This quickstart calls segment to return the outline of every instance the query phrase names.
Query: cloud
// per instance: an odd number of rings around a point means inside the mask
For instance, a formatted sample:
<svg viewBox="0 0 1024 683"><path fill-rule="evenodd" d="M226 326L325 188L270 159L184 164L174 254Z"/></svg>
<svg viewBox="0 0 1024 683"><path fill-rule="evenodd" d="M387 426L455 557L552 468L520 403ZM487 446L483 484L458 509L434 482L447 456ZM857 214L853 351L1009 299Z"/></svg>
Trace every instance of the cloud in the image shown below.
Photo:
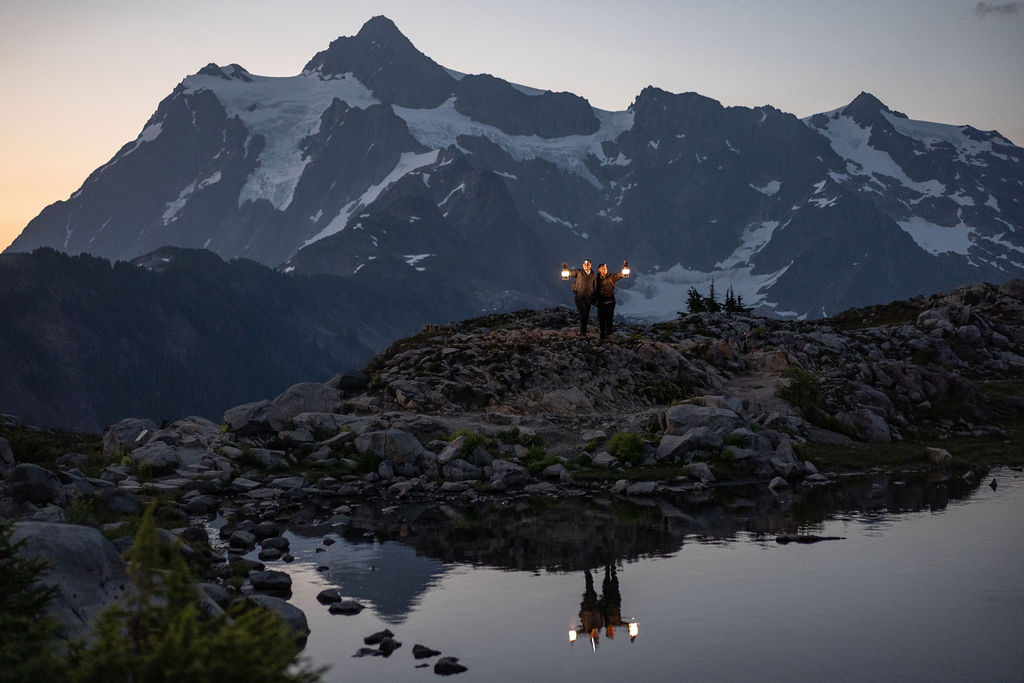
<svg viewBox="0 0 1024 683"><path fill-rule="evenodd" d="M991 14L1002 14L1006 15L1019 13L1023 2L1010 2L999 4L994 4L986 2L978 2L975 9L977 16L985 16Z"/></svg>

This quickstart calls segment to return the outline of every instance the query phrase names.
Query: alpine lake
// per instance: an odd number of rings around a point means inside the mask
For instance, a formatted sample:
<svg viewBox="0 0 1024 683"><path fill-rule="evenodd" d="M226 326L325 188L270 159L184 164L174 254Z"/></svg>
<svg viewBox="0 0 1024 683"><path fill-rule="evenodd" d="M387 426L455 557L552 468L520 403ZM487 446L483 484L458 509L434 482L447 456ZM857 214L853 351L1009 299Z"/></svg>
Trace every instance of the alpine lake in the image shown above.
<svg viewBox="0 0 1024 683"><path fill-rule="evenodd" d="M324 681L420 681L437 679L433 665L442 657L455 657L466 670L455 677L466 681L558 681L581 680L654 681L1024 681L1024 472L1016 466L966 476L933 472L849 474L826 486L770 492L763 484L712 487L701 492L654 498L589 497L396 506L382 510L355 509L348 524L289 529L293 562L267 562L267 568L287 572L292 579L291 603L303 610L311 627L303 657L317 665L329 665ZM328 588L365 607L357 615L332 614L317 596ZM401 645L388 655L368 654L364 638L387 629ZM417 643L440 653L417 660L412 651Z"/></svg>

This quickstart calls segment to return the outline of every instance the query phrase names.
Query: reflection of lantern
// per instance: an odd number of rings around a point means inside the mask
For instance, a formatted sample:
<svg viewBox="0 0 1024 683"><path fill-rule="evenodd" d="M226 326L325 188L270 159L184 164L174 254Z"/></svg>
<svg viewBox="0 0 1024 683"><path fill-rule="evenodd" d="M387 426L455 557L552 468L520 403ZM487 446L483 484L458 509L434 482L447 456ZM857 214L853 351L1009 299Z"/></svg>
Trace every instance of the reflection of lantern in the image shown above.
<svg viewBox="0 0 1024 683"><path fill-rule="evenodd" d="M628 263L628 261L624 261L623 267L621 271L621 274L625 277L629 277L631 271L630 270Z"/></svg>
<svg viewBox="0 0 1024 683"><path fill-rule="evenodd" d="M568 633L570 643L574 643L576 641L577 637L577 633L575 629L570 629Z"/></svg>
<svg viewBox="0 0 1024 683"><path fill-rule="evenodd" d="M570 271L568 268L567 264L563 264L561 272L561 276L562 280L568 280L571 275Z"/></svg>
<svg viewBox="0 0 1024 683"><path fill-rule="evenodd" d="M629 632L630 637L633 638L637 637L638 633L638 622L630 622L628 626Z"/></svg>

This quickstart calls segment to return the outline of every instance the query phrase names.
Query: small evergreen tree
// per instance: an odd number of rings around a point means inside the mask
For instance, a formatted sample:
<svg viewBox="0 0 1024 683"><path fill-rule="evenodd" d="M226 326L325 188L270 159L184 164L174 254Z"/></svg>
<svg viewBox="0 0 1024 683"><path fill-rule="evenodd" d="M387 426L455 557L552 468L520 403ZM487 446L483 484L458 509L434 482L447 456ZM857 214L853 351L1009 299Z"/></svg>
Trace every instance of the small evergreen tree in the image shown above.
<svg viewBox="0 0 1024 683"><path fill-rule="evenodd" d="M705 310L703 297L695 287L691 286L687 291L686 308L689 313L697 313Z"/></svg>
<svg viewBox="0 0 1024 683"><path fill-rule="evenodd" d="M133 586L124 604L116 603L101 613L96 625L97 641L93 646L73 653L70 681L83 682L213 683L235 680L259 683L296 682L309 683L320 680L321 671L312 669L297 659L301 649L293 632L275 615L260 609L234 610L227 616L202 620L197 605L197 593L182 555L176 547L171 550L168 568L161 554L158 534L150 507L143 516L130 557L129 572Z"/></svg>
<svg viewBox="0 0 1024 683"><path fill-rule="evenodd" d="M53 641L57 630L57 623L44 615L45 608L58 592L56 587L39 584L38 579L47 567L42 561L21 557L18 553L25 541L12 543L13 523L0 521L0 681L47 681L64 679L62 662L55 653Z"/></svg>
<svg viewBox="0 0 1024 683"><path fill-rule="evenodd" d="M711 313L715 313L721 311L721 306L717 300L717 297L715 289L714 279L712 279L709 290L709 296L704 299L704 311Z"/></svg>

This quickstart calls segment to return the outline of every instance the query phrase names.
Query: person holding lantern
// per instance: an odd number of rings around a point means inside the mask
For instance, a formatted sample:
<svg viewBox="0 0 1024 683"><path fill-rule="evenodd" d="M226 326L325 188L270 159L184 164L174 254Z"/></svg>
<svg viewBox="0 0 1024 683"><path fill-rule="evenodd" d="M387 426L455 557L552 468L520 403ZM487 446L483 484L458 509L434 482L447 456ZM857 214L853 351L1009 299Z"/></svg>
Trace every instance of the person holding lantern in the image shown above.
<svg viewBox="0 0 1024 683"><path fill-rule="evenodd" d="M584 337L587 333L590 311L595 295L597 279L596 273L592 269L592 265L590 259L584 259L581 269L569 269L568 264L563 262L561 275L563 280L573 279L572 291L574 295L574 300L580 316L580 335Z"/></svg>
<svg viewBox="0 0 1024 683"><path fill-rule="evenodd" d="M595 294L600 341L604 341L612 333L614 312L616 302L615 295L615 284L618 280L629 276L630 271L628 261L624 261L623 266L619 273L609 274L606 264L602 263L598 265L598 271Z"/></svg>

